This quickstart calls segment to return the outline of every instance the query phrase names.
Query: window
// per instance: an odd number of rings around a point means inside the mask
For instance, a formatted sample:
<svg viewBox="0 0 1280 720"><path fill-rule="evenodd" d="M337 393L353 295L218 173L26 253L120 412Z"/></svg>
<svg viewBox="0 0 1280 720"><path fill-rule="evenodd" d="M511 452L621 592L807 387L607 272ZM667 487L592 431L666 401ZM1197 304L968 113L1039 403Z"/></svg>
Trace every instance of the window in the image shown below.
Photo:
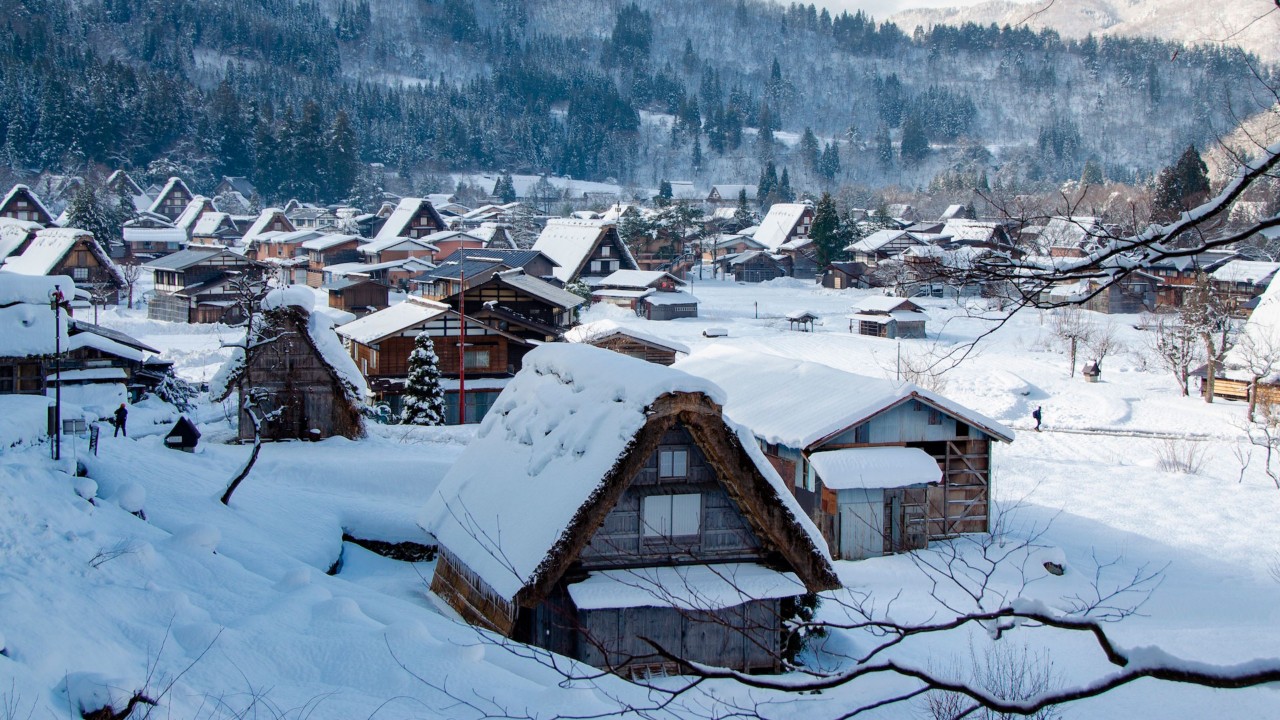
<svg viewBox="0 0 1280 720"><path fill-rule="evenodd" d="M928 425L942 425L942 412L933 408L929 408L928 413Z"/></svg>
<svg viewBox="0 0 1280 720"><path fill-rule="evenodd" d="M601 246L600 251L601 257L610 257L611 248L608 246Z"/></svg>
<svg viewBox="0 0 1280 720"><path fill-rule="evenodd" d="M490 351L487 349L476 349L474 350L466 350L464 353L464 367L467 369L488 369L490 362Z"/></svg>
<svg viewBox="0 0 1280 720"><path fill-rule="evenodd" d="M601 272L602 261L597 260L593 260L590 264L590 271L593 273L597 273Z"/></svg>
<svg viewBox="0 0 1280 720"><path fill-rule="evenodd" d="M854 432L854 443L869 443L869 423L864 423L855 427Z"/></svg>
<svg viewBox="0 0 1280 720"><path fill-rule="evenodd" d="M659 477L666 478L680 478L687 477L688 461L688 451L684 449L665 449L659 451Z"/></svg>
<svg viewBox="0 0 1280 720"><path fill-rule="evenodd" d="M78 281L88 281L88 268L82 267L77 267L72 269L73 271L73 280Z"/></svg>
<svg viewBox="0 0 1280 720"><path fill-rule="evenodd" d="M701 512L701 494L694 493L674 495L649 495L642 500L642 519L645 538L671 538L695 536L699 533Z"/></svg>
<svg viewBox="0 0 1280 720"><path fill-rule="evenodd" d="M15 368L12 366L0 366L0 393L14 393L14 382Z"/></svg>

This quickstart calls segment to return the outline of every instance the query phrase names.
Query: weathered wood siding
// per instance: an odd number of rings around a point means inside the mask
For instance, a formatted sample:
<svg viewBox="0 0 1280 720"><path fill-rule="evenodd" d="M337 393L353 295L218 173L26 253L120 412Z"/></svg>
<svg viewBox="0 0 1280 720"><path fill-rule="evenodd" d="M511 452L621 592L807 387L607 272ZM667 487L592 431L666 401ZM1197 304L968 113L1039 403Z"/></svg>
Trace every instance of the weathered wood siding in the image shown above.
<svg viewBox="0 0 1280 720"><path fill-rule="evenodd" d="M675 362L676 351L651 345L625 335L614 335L589 344L602 348L657 364L669 366Z"/></svg>
<svg viewBox="0 0 1280 720"><path fill-rule="evenodd" d="M658 451L651 454L619 502L609 513L579 558L583 569L599 569L716 561L755 561L763 558L760 542L735 504L725 491L701 452L686 430L677 425L664 435ZM701 493L701 514L698 535L673 538L644 536L641 513L644 497L671 494ZM660 450L681 448L688 451L688 473L684 478L660 478L658 464Z"/></svg>
<svg viewBox="0 0 1280 720"><path fill-rule="evenodd" d="M838 491L839 519L839 559L856 560L883 555L884 515L884 494L882 489L847 489Z"/></svg>
<svg viewBox="0 0 1280 720"><path fill-rule="evenodd" d="M648 638L672 653L691 661L736 668L748 671L775 671L781 651L780 600L755 601L713 612L650 607L584 611L579 614L581 629L578 657L589 664L623 674L645 676L652 672L678 672L678 668L658 655L644 638Z"/></svg>

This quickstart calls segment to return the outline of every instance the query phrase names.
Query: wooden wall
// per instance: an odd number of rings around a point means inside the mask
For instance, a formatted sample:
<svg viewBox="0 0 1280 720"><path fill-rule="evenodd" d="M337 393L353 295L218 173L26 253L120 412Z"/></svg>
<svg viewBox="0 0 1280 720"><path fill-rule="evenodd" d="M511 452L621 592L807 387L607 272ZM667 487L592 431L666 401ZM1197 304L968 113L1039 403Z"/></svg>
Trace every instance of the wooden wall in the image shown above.
<svg viewBox="0 0 1280 720"><path fill-rule="evenodd" d="M663 437L659 449L682 448L688 451L688 476L682 479L658 478L658 450L651 454L620 500L607 516L579 558L583 569L602 569L712 561L756 561L763 558L760 542L739 510L723 488L701 451L682 427L676 426ZM702 495L699 535L678 539L643 537L641 509L644 497L657 494L663 495L697 493Z"/></svg>
<svg viewBox="0 0 1280 720"><path fill-rule="evenodd" d="M592 343L592 345L615 352L644 360L652 363L669 366L675 362L676 351L651 345L624 335L614 335Z"/></svg>

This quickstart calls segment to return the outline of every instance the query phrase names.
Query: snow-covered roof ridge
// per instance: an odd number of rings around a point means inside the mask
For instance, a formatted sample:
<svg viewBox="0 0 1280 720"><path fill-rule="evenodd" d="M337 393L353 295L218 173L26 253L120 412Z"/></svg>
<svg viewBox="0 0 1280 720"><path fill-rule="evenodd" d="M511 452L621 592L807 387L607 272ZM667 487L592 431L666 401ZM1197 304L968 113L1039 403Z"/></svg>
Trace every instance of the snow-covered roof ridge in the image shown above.
<svg viewBox="0 0 1280 720"><path fill-rule="evenodd" d="M634 338L643 342L686 354L691 352L689 345L655 335L617 322L609 319L605 319L579 325L565 332L564 336L565 342L592 344L600 340L617 335L624 335Z"/></svg>
<svg viewBox="0 0 1280 720"><path fill-rule="evenodd" d="M12 272L30 275L46 275L54 269L81 240L85 240L85 246L104 269L111 273L118 283L123 284L123 278L118 267L90 232L82 229L53 227L39 230L20 255L11 256L4 260L4 269Z"/></svg>
<svg viewBox="0 0 1280 720"><path fill-rule="evenodd" d="M547 223L531 249L541 252L560 266L553 269L553 276L562 282L569 282L575 277L602 236L612 227L616 225L614 221L567 218L551 218ZM635 263L624 243L619 243L634 268Z"/></svg>
<svg viewBox="0 0 1280 720"><path fill-rule="evenodd" d="M54 218L53 214L49 212L47 208L37 194L26 184L15 184L4 197L0 202L0 207L4 207L8 205L18 193L25 192L43 213L47 217Z"/></svg>
<svg viewBox="0 0 1280 720"><path fill-rule="evenodd" d="M420 197L406 197L401 199L379 230L374 239L379 241L390 238L404 236L409 224L421 210L427 209L432 216L437 227L444 227L443 221L429 199Z"/></svg>
<svg viewBox="0 0 1280 720"><path fill-rule="evenodd" d="M375 343L386 337L450 311L450 307L444 304L411 295L403 302L369 314L338 327L336 331L341 336L366 345Z"/></svg>
<svg viewBox="0 0 1280 720"><path fill-rule="evenodd" d="M755 233L754 239L773 251L784 243L809 206L803 203L778 203L773 205Z"/></svg>
<svg viewBox="0 0 1280 720"><path fill-rule="evenodd" d="M151 205L148 209L151 212L159 213L165 199L175 187L180 186L185 190L188 195L193 195L183 180L176 176L171 176L166 182L161 191L157 193Z"/></svg>
<svg viewBox="0 0 1280 720"><path fill-rule="evenodd" d="M572 532L603 499L611 483L631 480L619 474L622 461L651 417L650 411L666 400L691 395L717 406L724 393L711 382L674 369L586 345L550 344L539 347L525 357L524 369L512 379L482 423L473 442L450 470L425 507L421 524L499 596L508 601L552 575L567 548L590 540ZM808 547L806 568L830 567L825 542L745 430L717 418L750 458L768 486L770 512L785 511Z"/></svg>
<svg viewBox="0 0 1280 720"><path fill-rule="evenodd" d="M676 362L674 367L706 378L717 383L729 395L724 411L730 419L747 427L757 436L768 442L803 449L866 420L887 409L911 398L922 400L981 429L996 438L1010 442L1015 434L1011 429L956 402L910 383L899 384L889 380L854 374L815 362L791 359L765 353L749 352L715 344Z"/></svg>
<svg viewBox="0 0 1280 720"><path fill-rule="evenodd" d="M685 281L665 271L653 270L639 270L619 269L599 281L598 285L606 287L633 288L643 288L652 287L657 283L664 279L671 281L675 286L683 286L688 285Z"/></svg>

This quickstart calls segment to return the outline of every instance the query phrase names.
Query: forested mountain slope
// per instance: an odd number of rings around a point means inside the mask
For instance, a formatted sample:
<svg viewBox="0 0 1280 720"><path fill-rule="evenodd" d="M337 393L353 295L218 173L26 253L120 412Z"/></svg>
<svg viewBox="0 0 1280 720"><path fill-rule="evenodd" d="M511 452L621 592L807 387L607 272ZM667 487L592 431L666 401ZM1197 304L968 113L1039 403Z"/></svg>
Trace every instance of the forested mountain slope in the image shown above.
<svg viewBox="0 0 1280 720"><path fill-rule="evenodd" d="M985 179L1016 189L1078 176L1085 161L1094 157L1110 179L1130 180L1150 175L1190 143L1205 143L1263 105L1266 97L1243 52L1218 48L1185 48L1143 39L1063 40L1050 31L943 26L912 36L860 14L833 17L812 7L728 0L645 0L639 3L558 0L222 0L0 0L6 26L0 69L0 163L21 170L79 170L92 163L140 168L167 157L200 188L220 175L250 175L266 197L346 198L358 180L359 161L380 162L405 175L465 169L550 173L653 187L660 178L690 178L700 183L754 181L764 159L789 167L801 187L844 183L926 185L941 173L968 187Z"/></svg>

